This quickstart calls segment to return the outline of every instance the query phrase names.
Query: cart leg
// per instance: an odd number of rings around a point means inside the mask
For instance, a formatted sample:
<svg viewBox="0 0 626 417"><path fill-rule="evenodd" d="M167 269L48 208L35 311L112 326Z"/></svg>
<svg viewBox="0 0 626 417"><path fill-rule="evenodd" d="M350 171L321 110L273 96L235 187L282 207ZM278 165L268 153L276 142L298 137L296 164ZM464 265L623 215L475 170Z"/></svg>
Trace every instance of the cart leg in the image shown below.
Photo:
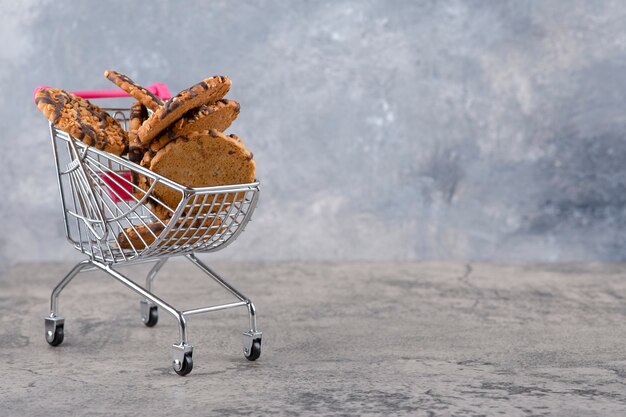
<svg viewBox="0 0 626 417"><path fill-rule="evenodd" d="M54 317L57 316L58 310L58 299L60 294L63 290L76 275L84 268L91 264L91 260L84 260L75 265L71 271L60 281L54 289L51 295L51 312L50 317Z"/></svg>
<svg viewBox="0 0 626 417"><path fill-rule="evenodd" d="M249 360L254 361L260 357L261 350L262 332L257 331L256 310L251 300L235 288L206 265L202 262L193 253L186 256L189 260L210 277L228 291L241 301L245 302L248 310L249 322L249 331L243 333L243 348L244 356Z"/></svg>
<svg viewBox="0 0 626 417"><path fill-rule="evenodd" d="M152 292L152 288L154 280L160 270L166 262L168 258L163 258L158 260L158 261L153 267L148 274L146 278L146 287L145 287L148 291Z"/></svg>
<svg viewBox="0 0 626 417"><path fill-rule="evenodd" d="M253 303L249 300L247 304L250 321L250 330L243 333L243 351L244 355L248 360L253 361L259 358L261 353L262 332L256 330L256 310Z"/></svg>
<svg viewBox="0 0 626 417"><path fill-rule="evenodd" d="M50 314L45 319L45 337L47 342L52 346L58 346L63 342L64 336L64 318L58 314L58 299L62 291L70 282L82 269L91 264L90 260L84 260L75 265L70 271L57 285L52 291L50 303Z"/></svg>
<svg viewBox="0 0 626 417"><path fill-rule="evenodd" d="M178 321L180 338L180 344L185 345L187 344L187 340L186 321L183 315L169 304L140 286L122 274L112 268L108 265L95 261L91 261L93 265L105 272L151 302L162 308L173 316Z"/></svg>
<svg viewBox="0 0 626 417"><path fill-rule="evenodd" d="M142 320L145 325L149 327L152 327L156 325L158 321L158 306L145 297L144 299L140 300L140 311ZM153 282L161 268L166 262L168 258L162 258L157 261L148 274L146 278L146 285L145 287L148 292L152 292Z"/></svg>
<svg viewBox="0 0 626 417"><path fill-rule="evenodd" d="M175 371L180 375L185 375L191 372L193 365L192 358L193 346L187 342L186 320L183 314L161 299L135 283L122 274L112 268L108 265L98 262L92 261L93 265L107 273L149 301L162 308L177 319L179 326L180 343L172 345L172 364Z"/></svg>

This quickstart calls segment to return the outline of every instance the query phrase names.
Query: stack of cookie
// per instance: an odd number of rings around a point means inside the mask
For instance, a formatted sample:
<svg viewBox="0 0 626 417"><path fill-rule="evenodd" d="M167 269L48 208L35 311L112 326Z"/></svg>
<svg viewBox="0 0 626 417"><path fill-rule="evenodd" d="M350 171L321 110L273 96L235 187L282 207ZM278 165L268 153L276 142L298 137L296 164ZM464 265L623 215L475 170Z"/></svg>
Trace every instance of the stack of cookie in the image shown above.
<svg viewBox="0 0 626 417"><path fill-rule="evenodd" d="M255 181L255 164L252 154L235 134L227 135L222 133L238 116L240 109L238 102L224 98L231 86L231 80L223 75L208 78L179 93L165 102L124 75L108 69L104 76L139 101L131 107L129 130L129 143L128 156L130 160L180 184L191 187L200 187L247 183ZM158 183L152 193L163 205L153 203L156 214L163 219L169 218L181 199L180 192ZM148 190L151 185L148 178L136 174L132 179L142 190ZM153 113L148 116L148 109Z"/></svg>
<svg viewBox="0 0 626 417"><path fill-rule="evenodd" d="M239 115L240 107L237 102L224 98L231 86L231 80L223 75L208 78L179 93L167 101L162 100L124 75L112 70L104 72L104 76L139 101L131 106L128 134L108 113L86 100L59 89L43 88L36 93L36 105L57 127L89 145L116 155L128 154L128 159L180 184L190 187L200 187L247 183L254 181L256 176L253 155L235 134L227 135L223 133ZM181 193L158 183L154 188L152 204L155 212L162 220L168 220L181 200ZM151 185L149 178L133 173L132 180L139 189L148 190Z"/></svg>

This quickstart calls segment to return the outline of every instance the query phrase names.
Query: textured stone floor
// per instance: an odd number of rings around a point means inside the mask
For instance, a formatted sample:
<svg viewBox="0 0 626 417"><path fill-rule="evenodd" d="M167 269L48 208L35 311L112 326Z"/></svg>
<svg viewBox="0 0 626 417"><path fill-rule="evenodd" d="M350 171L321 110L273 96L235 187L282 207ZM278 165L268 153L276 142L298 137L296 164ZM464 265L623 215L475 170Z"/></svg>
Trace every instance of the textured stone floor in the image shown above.
<svg viewBox="0 0 626 417"><path fill-rule="evenodd" d="M138 317L138 297L100 271L80 274L61 296L61 311L66 319L64 344L52 349L43 339L43 316L47 313L49 291L72 265L66 264L20 265L0 277L0 416L121 415L347 415L491 415L626 416L626 265L517 265L408 263L404 264L214 264L214 268L251 296L258 308L260 328L264 333L262 358L252 364L242 357L240 332L247 326L244 310L233 310L189 318L190 341L194 344L194 371L185 378L174 375L169 362L169 346L177 340L176 321L162 312L156 328L146 328ZM184 308L231 300L222 290L205 279L194 266L183 260L166 265L157 281L157 294ZM120 269L130 276L142 279L148 265Z"/></svg>

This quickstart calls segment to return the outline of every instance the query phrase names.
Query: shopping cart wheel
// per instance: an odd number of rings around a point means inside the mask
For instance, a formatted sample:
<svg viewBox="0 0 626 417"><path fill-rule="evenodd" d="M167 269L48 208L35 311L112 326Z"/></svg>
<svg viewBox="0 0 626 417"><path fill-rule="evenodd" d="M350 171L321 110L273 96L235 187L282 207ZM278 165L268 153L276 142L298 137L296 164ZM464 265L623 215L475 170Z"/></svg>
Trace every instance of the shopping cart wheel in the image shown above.
<svg viewBox="0 0 626 417"><path fill-rule="evenodd" d="M152 327L156 325L158 321L158 306L154 305L147 300L141 300L140 308L141 310L141 315L143 323L148 327Z"/></svg>
<svg viewBox="0 0 626 417"><path fill-rule="evenodd" d="M52 346L58 346L63 342L64 338L64 319L60 317L45 317L45 333L46 341Z"/></svg>
<svg viewBox="0 0 626 417"><path fill-rule="evenodd" d="M253 361L257 360L261 354L261 349L262 333L249 331L250 332L244 332L244 347L243 349L244 355L248 360Z"/></svg>
<svg viewBox="0 0 626 417"><path fill-rule="evenodd" d="M188 374L192 371L193 367L193 362L191 354L185 354L183 360L181 364L176 363L176 361L174 362L173 367L176 373L181 376L184 376Z"/></svg>
<svg viewBox="0 0 626 417"><path fill-rule="evenodd" d="M193 367L192 355L193 353L193 346L185 343L180 344L172 346L172 365L175 372L179 375L184 376L188 374L192 371Z"/></svg>
<svg viewBox="0 0 626 417"><path fill-rule="evenodd" d="M148 327L152 327L156 325L158 321L158 307L156 306L151 306L149 310L149 316L148 320L143 323Z"/></svg>

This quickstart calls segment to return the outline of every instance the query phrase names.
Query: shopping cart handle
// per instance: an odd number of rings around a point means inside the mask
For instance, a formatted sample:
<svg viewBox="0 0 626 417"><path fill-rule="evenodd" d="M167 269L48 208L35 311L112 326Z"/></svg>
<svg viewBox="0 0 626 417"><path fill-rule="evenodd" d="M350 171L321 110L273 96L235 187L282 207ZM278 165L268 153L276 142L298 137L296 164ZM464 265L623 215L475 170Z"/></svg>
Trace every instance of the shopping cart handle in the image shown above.
<svg viewBox="0 0 626 417"><path fill-rule="evenodd" d="M77 96L88 99L101 98L107 98L130 97L130 95L121 90L87 90L83 91L73 91L72 93ZM167 100L171 98L171 94L168 87L165 83L154 83L146 87L146 89L154 94L158 97L164 100ZM47 86L38 86L34 89L33 96L34 100L38 91L43 88L50 88Z"/></svg>

